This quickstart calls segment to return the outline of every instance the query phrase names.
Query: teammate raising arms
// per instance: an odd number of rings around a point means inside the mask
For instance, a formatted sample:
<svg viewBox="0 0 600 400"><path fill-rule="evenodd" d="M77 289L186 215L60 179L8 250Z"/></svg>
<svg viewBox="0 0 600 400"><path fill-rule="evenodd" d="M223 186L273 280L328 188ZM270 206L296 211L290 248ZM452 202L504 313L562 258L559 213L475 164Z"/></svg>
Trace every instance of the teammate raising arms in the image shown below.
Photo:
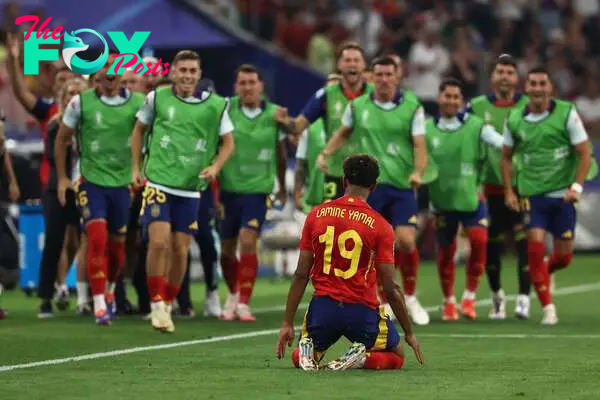
<svg viewBox="0 0 600 400"><path fill-rule="evenodd" d="M294 350L292 356L295 366L307 370L317 370L326 350L343 336L354 343L346 354L339 359L329 363L324 369L342 370L352 368L379 369L400 369L404 362L404 353L397 330L380 305L377 296L377 274L384 284L386 294L405 333L405 341L412 347L419 362L424 363L417 339L413 333L401 290L394 280L394 232L385 219L367 204L366 199L375 187L379 173L378 163L372 156L364 154L358 154L348 157L343 164L345 196L314 208L308 216L304 225L300 246L300 258L288 296L283 324L280 331L277 352L278 358L283 358L286 344L291 347L294 339L294 318L310 278L315 290L304 320L299 348Z"/></svg>
<svg viewBox="0 0 600 400"><path fill-rule="evenodd" d="M470 243L471 251L466 270L467 276L466 288L461 304L461 313L468 318L475 319L475 294L485 267L487 236L487 212L484 202L479 199L478 192L479 178L485 153L483 143L499 148L503 147L503 137L489 125L485 125L482 119L474 115L458 113L465 106L460 82L451 78L443 81L439 87L438 102L440 117L428 120L426 125L428 150L439 171L438 179L429 184L429 196L435 212L436 220L436 237L438 244L438 269L444 297L442 320L458 320L458 315L454 293L454 279L455 275L454 256L456 249L456 236L460 223L465 230Z"/></svg>
<svg viewBox="0 0 600 400"><path fill-rule="evenodd" d="M558 319L550 288L550 274L566 267L571 263L576 222L576 212L574 204L579 200L583 191L583 184L592 164L592 157L586 130L572 102L558 100L552 97L553 86L548 71L541 66L528 71L525 90L531 101L524 110L515 109L511 112L506 125L502 162L502 170L506 204L515 211L524 211L528 229L528 259L532 282L543 309L544 316L541 323L545 325L555 325ZM523 160L523 165L517 176L517 191L523 198L520 205L512 184L513 168L513 153ZM544 238L547 230L554 237L554 252L546 264Z"/></svg>
<svg viewBox="0 0 600 400"><path fill-rule="evenodd" d="M363 74L365 67L365 60L363 50L358 44L350 42L344 45L339 49L337 67L342 76L341 83L334 85L328 85L318 90L305 106L300 115L294 119L288 118L286 109L278 109L277 118L290 131L299 134L320 118L322 117L327 141L341 125L341 120L344 110L350 101L364 94L372 91L371 86L364 81ZM347 155L357 152L359 146L359 142L349 141L338 153L328 161L329 170L325 177L324 199L329 200L337 198L343 195L342 180L343 173L342 168L343 161Z"/></svg>
<svg viewBox="0 0 600 400"><path fill-rule="evenodd" d="M114 296L115 285L125 263L125 238L129 216L131 171L131 131L136 112L143 103L143 95L120 88L120 76L107 74L114 60L111 56L104 67L94 75L99 84L97 88L87 90L73 97L65 110L55 145L55 153L59 201L64 208L66 201L66 192L71 186L71 181L67 174L66 160L75 132L79 134L81 180L76 190L78 206L85 225L85 232L87 236L87 257L88 275L93 298L96 322L103 325L110 324L111 314L115 311Z"/></svg>
<svg viewBox="0 0 600 400"><path fill-rule="evenodd" d="M424 112L417 98L409 92L400 91L398 87L397 64L389 57L374 59L373 68L375 91L353 101L345 110L341 128L334 135L320 155L317 162L319 167L327 171L330 165L329 160L351 137L360 142L362 151L377 158L381 165L381 174L378 186L369 197L369 204L377 211L394 227L397 249L395 264L402 274L404 290L406 294L406 304L413 322L420 325L429 324L429 315L416 298L416 284L419 261L419 255L416 245L417 204L414 189L420 185L427 162L427 152L425 138Z"/></svg>
<svg viewBox="0 0 600 400"><path fill-rule="evenodd" d="M237 149L219 175L220 191L220 199L224 209L224 217L220 225L222 270L230 292L222 313L222 320L233 320L237 317L244 322L253 322L256 318L252 315L249 305L258 270L257 245L261 227L265 220L269 195L273 190L276 177L279 184L279 191L276 196L279 201L285 202L286 196L285 190L286 154L284 139L286 134L280 132L278 123L275 119L275 114L278 107L264 98L264 86L261 74L253 65L242 65L237 69L235 86L236 96L230 100L229 114L235 127L234 135ZM238 244L240 251L240 260L236 261Z"/></svg>
<svg viewBox="0 0 600 400"><path fill-rule="evenodd" d="M505 239L504 233L514 234L516 244L519 291L516 303L515 315L521 319L529 319L530 302L529 295L531 286L527 260L527 242L522 221L522 214L508 208L504 201L504 193L500 165L501 151L493 146L488 146L482 178L490 218L486 270L489 286L493 293L492 308L488 316L492 319L506 319L505 296L501 283L501 263ZM516 92L518 81L518 74L516 60L508 54L503 54L497 59L491 74L492 94L479 96L473 99L467 108L469 113L473 113L495 128L496 132L502 132L510 111L514 109L523 109L528 102L529 98ZM515 183L515 176L513 176L513 186Z"/></svg>
<svg viewBox="0 0 600 400"><path fill-rule="evenodd" d="M196 92L201 73L200 57L194 51L184 50L176 54L172 64L171 77L174 83L173 87L162 87L150 92L138 114L132 140L133 180L138 186L144 184L140 169L140 159L144 132L151 127L144 167L144 175L147 180L141 213L143 229L147 232L149 241L147 260L148 274L148 285L151 298L151 325L159 331L173 332L175 328L171 318L172 304L178 293L185 274L189 249L193 233L197 230L197 221L200 193L212 179L216 177L234 149L233 128L227 110L227 100L217 95L206 91Z"/></svg>

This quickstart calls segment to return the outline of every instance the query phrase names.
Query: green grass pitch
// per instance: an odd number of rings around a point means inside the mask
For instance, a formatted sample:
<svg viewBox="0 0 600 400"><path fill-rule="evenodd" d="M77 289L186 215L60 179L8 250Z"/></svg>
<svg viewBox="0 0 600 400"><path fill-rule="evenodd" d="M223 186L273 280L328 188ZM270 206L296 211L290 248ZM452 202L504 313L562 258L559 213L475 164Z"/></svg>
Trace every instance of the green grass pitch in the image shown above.
<svg viewBox="0 0 600 400"><path fill-rule="evenodd" d="M20 291L3 294L2 305L10 311L7 319L0 322L0 399L194 399L377 399L392 398L408 400L459 399L484 400L517 399L556 400L600 398L600 256L577 256L569 269L558 273L556 303L560 322L556 327L540 327L541 311L537 299L532 299L532 320L519 322L512 317L514 301L508 303L509 318L505 321L491 321L486 318L490 306L484 301L478 305L478 321L441 322L439 311L432 311L432 324L416 328L427 364L420 367L409 352L403 370L379 372L358 370L335 373L331 372L307 373L293 368L289 356L283 361L275 359L275 347L289 283L262 279L255 290L254 307L261 311L255 324L228 323L199 317L192 320L175 320L177 331L171 335L158 333L138 317L121 317L109 328L96 327L91 318L79 318L71 311L59 314L52 320L39 321L36 317L37 300L25 297ZM434 308L440 304L441 295L434 265L426 263L421 267L419 288L421 303ZM516 266L507 259L503 271L504 290L513 295L516 287ZM192 293L197 310L202 310L203 286L195 285ZM464 268L457 270L457 296L462 292L465 277ZM329 351L328 358L341 355L348 343L340 343ZM481 301L490 297L484 277L477 295ZM296 317L299 324L303 315L302 310Z"/></svg>

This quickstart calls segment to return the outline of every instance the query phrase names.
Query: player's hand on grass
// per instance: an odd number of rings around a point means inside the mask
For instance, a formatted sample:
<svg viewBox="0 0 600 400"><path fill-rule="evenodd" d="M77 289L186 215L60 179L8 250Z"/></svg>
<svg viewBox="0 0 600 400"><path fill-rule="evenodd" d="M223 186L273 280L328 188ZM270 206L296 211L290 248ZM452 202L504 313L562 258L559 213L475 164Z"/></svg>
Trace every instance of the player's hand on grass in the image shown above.
<svg viewBox="0 0 600 400"><path fill-rule="evenodd" d="M57 195L59 203L64 207L66 204L66 194L67 190L71 189L72 191L72 182L67 178L60 178L58 182Z"/></svg>
<svg viewBox="0 0 600 400"><path fill-rule="evenodd" d="M142 187L144 184L144 180L139 170L134 170L132 173L132 184L134 189L138 189Z"/></svg>
<svg viewBox="0 0 600 400"><path fill-rule="evenodd" d="M407 343L413 350L417 359L420 364L424 364L424 358L422 352L421 352L419 343L415 335L408 335L404 338Z"/></svg>
<svg viewBox="0 0 600 400"><path fill-rule="evenodd" d="M519 206L519 202L517 197L513 190L506 192L505 195L505 202L506 206L513 210L518 212L520 210Z"/></svg>
<svg viewBox="0 0 600 400"><path fill-rule="evenodd" d="M285 354L285 347L292 347L294 339L294 332L293 327L284 321L280 330L277 349L277 358L282 359Z"/></svg>
<svg viewBox="0 0 600 400"><path fill-rule="evenodd" d="M421 185L421 174L417 172L414 172L410 175L409 180L410 184L412 188L416 189L420 187Z"/></svg>
<svg viewBox="0 0 600 400"><path fill-rule="evenodd" d="M327 158L322 152L318 157L316 162L317 166L322 172L327 173L328 173Z"/></svg>
<svg viewBox="0 0 600 400"><path fill-rule="evenodd" d="M210 165L210 166L206 168L200 173L200 177L209 180L215 179L219 173L219 169L214 165Z"/></svg>
<svg viewBox="0 0 600 400"><path fill-rule="evenodd" d="M21 195L19 186L18 186L17 182L11 182L9 185L9 199L13 202L17 202Z"/></svg>
<svg viewBox="0 0 600 400"><path fill-rule="evenodd" d="M566 202L575 203L579 202L581 195L581 193L579 193L571 189L568 189L564 196L564 201Z"/></svg>

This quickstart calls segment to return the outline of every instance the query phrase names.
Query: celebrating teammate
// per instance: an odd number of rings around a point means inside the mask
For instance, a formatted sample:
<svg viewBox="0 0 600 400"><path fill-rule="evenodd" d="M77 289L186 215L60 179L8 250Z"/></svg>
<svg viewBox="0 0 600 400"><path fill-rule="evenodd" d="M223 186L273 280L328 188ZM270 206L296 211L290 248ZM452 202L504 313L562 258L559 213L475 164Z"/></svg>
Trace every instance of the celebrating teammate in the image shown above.
<svg viewBox="0 0 600 400"><path fill-rule="evenodd" d="M310 125L302 134L299 140L296 153L296 159L294 189L296 208L307 213L315 206L322 203L324 199L323 192L325 182L323 173L320 169L316 167L316 161L318 156L325 146L326 140L325 129L323 119L320 118ZM329 86L338 84L341 78L338 74L330 74L327 79L327 85Z"/></svg>
<svg viewBox="0 0 600 400"><path fill-rule="evenodd" d="M151 127L143 173L147 181L143 196L142 217L143 228L147 233L149 242L147 258L149 292L151 297L151 324L157 330L171 332L175 329L171 316L172 304L178 293L185 274L189 249L193 233L197 230L197 221L200 193L212 179L216 177L234 149L233 128L227 110L227 102L224 98L206 91L197 92L197 85L201 75L200 57L193 51L183 50L176 55L172 63L171 76L174 83L173 87L162 87L150 92L137 116L138 120L133 131L131 155L133 160L132 179L138 187L144 183L139 169L144 132Z"/></svg>
<svg viewBox="0 0 600 400"><path fill-rule="evenodd" d="M524 89L531 100L524 110L514 110L510 113L506 126L502 162L502 170L506 204L515 211L521 210L526 213L529 267L532 282L543 309L542 325L556 325L558 319L550 288L550 274L567 267L571 263L576 221L575 203L579 200L583 191L583 184L592 164L592 157L586 130L573 104L569 102L552 98L553 85L547 70L540 66L529 71ZM523 165L517 176L517 191L523 197L520 205L512 184L513 167L513 153L522 159ZM547 263L544 259L545 253L544 238L547 230L554 237L554 252Z"/></svg>
<svg viewBox="0 0 600 400"><path fill-rule="evenodd" d="M491 125L485 125L482 119L474 115L458 113L465 106L460 82L451 78L443 81L439 87L438 104L441 117L428 120L426 125L428 150L439 171L438 179L429 184L429 196L436 215L436 237L438 244L438 270L444 297L442 312L442 320L458 320L458 315L454 293L454 280L455 276L454 255L456 248L456 236L460 223L465 230L470 243L471 251L466 270L467 276L466 286L461 303L461 312L466 318L476 319L475 296L480 278L484 271L488 233L487 228L487 212L484 202L480 200L478 193L479 177L485 152L482 141L496 148L502 148L503 138Z"/></svg>
<svg viewBox="0 0 600 400"><path fill-rule="evenodd" d="M232 320L237 317L240 321L249 322L256 321L250 310L249 304L258 271L257 244L261 227L265 219L269 195L273 190L276 177L280 185L276 198L284 203L286 196L285 189L286 153L284 141L285 134L281 133L275 117L277 106L264 99L264 84L259 71L252 65L241 65L236 72L235 92L237 96L231 99L229 112L235 128L234 135L237 149L219 176L221 202L224 208L224 217L220 225L221 245L222 250L221 259L223 273L230 292L222 313L222 320ZM239 243L240 261L236 256Z"/></svg>
<svg viewBox="0 0 600 400"><path fill-rule="evenodd" d="M304 226L300 246L301 251L294 279L289 291L284 319L279 336L277 355L280 359L284 356L286 343L290 347L294 339L294 318L310 277L315 291L305 317L299 348L294 350L292 357L295 365L305 370L317 370L325 352L342 336L354 343L349 351L339 359L327 364L325 369L342 370L352 368L379 369L400 369L404 362L404 354L399 335L391 320L379 306L377 295L377 274L383 283L386 294L405 333L405 340L413 349L419 362L424 363L418 342L413 333L401 290L394 280L394 232L385 219L367 204L366 199L376 186L379 169L377 161L369 155L358 154L349 157L343 164L345 193L343 197L314 208L308 216Z"/></svg>
<svg viewBox="0 0 600 400"><path fill-rule="evenodd" d="M103 325L109 324L114 308L114 288L125 261L125 247L124 243L128 220L130 203L131 161L130 152L132 123L135 119L135 115L143 101L143 96L120 88L120 76L106 74L114 61L111 56L102 69L95 74L99 82L98 88L87 90L73 97L66 108L56 141L55 150L56 165L58 180L58 197L63 208L66 203L66 192L71 186L71 179L67 176L66 157L74 134L78 131L79 137L81 178L76 190L78 206L85 225L85 232L87 236L87 255L88 275L93 298L96 322Z"/></svg>
<svg viewBox="0 0 600 400"><path fill-rule="evenodd" d="M486 270L489 286L493 293L492 300L492 307L488 317L499 320L506 318L505 301L505 295L501 283L501 263L504 245L504 233L514 234L517 253L517 261L519 292L516 303L515 315L519 319L529 319L530 302L529 295L531 286L527 260L527 243L521 213L513 211L505 205L500 166L501 151L492 146L488 146L482 178L489 214L489 221ZM516 92L518 77L516 60L509 55L503 54L497 59L491 74L492 94L479 96L472 100L467 111L476 115L492 126L499 132L503 132L504 125L512 109L523 109L528 102L529 98ZM515 183L515 176L513 176L513 186Z"/></svg>
<svg viewBox="0 0 600 400"><path fill-rule="evenodd" d="M342 127L337 131L319 156L317 162L319 167L327 171L330 165L329 160L347 140L353 137L361 143L361 150L376 157L381 165L381 174L378 186L369 197L369 204L377 211L381 213L394 228L398 250L395 263L402 273L407 308L414 323L424 325L429 324L429 315L416 298L416 284L419 261L419 255L416 245L417 204L414 189L420 186L427 162L427 152L425 138L424 111L416 97L408 92L403 92L398 89L397 69L398 65L388 57L375 59L373 66L375 88L374 92L356 99L346 108L342 121Z"/></svg>
<svg viewBox="0 0 600 400"><path fill-rule="evenodd" d="M278 120L286 126L289 131L299 133L307 129L310 125L322 117L325 128L326 139L329 140L340 126L343 112L350 101L364 94L372 92L372 87L364 81L363 74L365 67L365 61L363 49L356 43L348 43L340 48L338 56L337 66L342 76L341 82L336 85L328 85L320 89L316 93L308 102L299 116L293 120L288 117L285 109L278 110ZM343 161L347 155L354 153L358 150L359 144L353 141L349 141L335 156L328 161L329 170L325 177L324 199L329 200L337 198L343 195L342 180L343 173L342 168Z"/></svg>

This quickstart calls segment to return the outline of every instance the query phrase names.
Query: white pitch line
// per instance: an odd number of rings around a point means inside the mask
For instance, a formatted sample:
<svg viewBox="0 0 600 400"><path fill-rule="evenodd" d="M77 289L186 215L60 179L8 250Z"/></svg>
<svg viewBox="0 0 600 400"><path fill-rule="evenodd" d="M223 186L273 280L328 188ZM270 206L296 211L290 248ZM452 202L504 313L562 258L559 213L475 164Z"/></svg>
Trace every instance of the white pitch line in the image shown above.
<svg viewBox="0 0 600 400"><path fill-rule="evenodd" d="M448 334L440 333L421 333L417 334L417 338L438 338L467 339L543 339L600 339L600 334L516 334L510 333L502 334L504 333L496 334L476 334L446 333Z"/></svg>
<svg viewBox="0 0 600 400"><path fill-rule="evenodd" d="M269 329L250 332L215 337L203 339L190 340L158 345L144 346L106 352L93 353L84 355L19 364L0 366L0 373L22 369L26 369L47 366L118 356L135 353L189 346L257 337L277 334L280 329ZM461 338L500 338L515 339L538 338L568 338L595 339L600 338L600 335L580 335L522 334L500 334L496 335L492 334L449 334L420 333L418 337ZM600 289L600 282L596 283L580 285L555 290L554 295L561 296L572 294L589 292ZM485 299L477 302L476 306L482 306L491 304L491 299ZM262 309L262 313L273 311L279 311L281 307L274 307L267 309ZM439 305L434 307L427 307L426 310L431 312L440 309ZM512 300L516 296L507 296L507 299Z"/></svg>

